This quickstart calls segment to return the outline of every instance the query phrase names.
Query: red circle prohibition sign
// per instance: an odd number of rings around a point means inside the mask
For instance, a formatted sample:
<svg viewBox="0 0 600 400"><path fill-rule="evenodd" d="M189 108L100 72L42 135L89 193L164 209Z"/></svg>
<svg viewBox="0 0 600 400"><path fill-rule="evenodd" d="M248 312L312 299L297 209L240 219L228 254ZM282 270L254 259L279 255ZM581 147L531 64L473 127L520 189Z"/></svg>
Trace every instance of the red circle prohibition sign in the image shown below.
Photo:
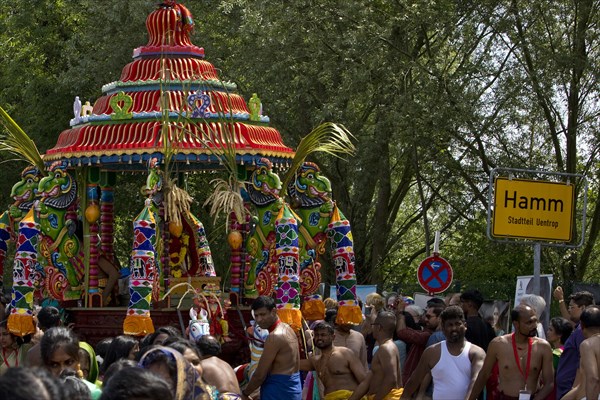
<svg viewBox="0 0 600 400"><path fill-rule="evenodd" d="M429 293L439 293L448 289L452 282L453 276L453 271L449 263L441 257L434 255L423 260L419 266L417 273L420 286Z"/></svg>

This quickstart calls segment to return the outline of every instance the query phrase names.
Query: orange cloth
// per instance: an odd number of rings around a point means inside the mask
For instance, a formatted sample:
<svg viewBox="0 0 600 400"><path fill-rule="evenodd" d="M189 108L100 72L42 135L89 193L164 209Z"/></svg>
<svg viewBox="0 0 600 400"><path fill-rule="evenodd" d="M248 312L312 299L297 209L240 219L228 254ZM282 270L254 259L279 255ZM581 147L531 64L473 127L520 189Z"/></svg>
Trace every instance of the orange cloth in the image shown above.
<svg viewBox="0 0 600 400"><path fill-rule="evenodd" d="M9 332L16 336L22 337L27 335L34 334L36 331L33 321L33 315L10 314L8 318L7 327Z"/></svg>
<svg viewBox="0 0 600 400"><path fill-rule="evenodd" d="M339 306L336 319L336 323L341 325L342 324L351 324L358 325L362 323L363 319L362 312L361 308L357 305L352 305L348 306Z"/></svg>
<svg viewBox="0 0 600 400"><path fill-rule="evenodd" d="M291 326L295 331L299 330L302 326L302 315L299 309L287 308L277 309L277 313L282 322L284 322Z"/></svg>
<svg viewBox="0 0 600 400"><path fill-rule="evenodd" d="M152 320L149 316L127 315L125 318L123 325L123 330L125 335L138 336L143 336L150 333L154 333L154 328Z"/></svg>
<svg viewBox="0 0 600 400"><path fill-rule="evenodd" d="M305 320L311 321L316 320L323 320L325 317L325 303L321 300L313 299L306 301L302 304L301 309L302 314Z"/></svg>

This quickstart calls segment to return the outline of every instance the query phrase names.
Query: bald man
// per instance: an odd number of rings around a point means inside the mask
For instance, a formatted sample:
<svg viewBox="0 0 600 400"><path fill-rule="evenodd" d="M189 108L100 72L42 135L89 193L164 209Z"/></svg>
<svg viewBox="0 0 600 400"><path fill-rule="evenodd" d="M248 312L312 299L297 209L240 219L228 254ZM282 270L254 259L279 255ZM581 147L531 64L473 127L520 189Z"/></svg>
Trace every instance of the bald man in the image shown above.
<svg viewBox="0 0 600 400"><path fill-rule="evenodd" d="M535 312L531 307L521 304L514 308L511 313L514 329L514 333L496 337L490 344L481 370L468 399L475 400L484 387L496 361L499 367L499 382L497 399L501 400L510 399L527 399L531 398L544 399L551 393L554 386L554 378L552 349L547 341L536 337L538 320ZM544 383L542 387L537 386L541 379Z"/></svg>

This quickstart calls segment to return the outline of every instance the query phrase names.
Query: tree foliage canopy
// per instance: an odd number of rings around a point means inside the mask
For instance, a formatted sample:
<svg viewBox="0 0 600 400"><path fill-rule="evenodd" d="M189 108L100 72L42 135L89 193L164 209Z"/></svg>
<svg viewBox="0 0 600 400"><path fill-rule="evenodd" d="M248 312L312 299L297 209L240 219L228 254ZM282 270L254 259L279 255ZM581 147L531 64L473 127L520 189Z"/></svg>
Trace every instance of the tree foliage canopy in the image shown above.
<svg viewBox="0 0 600 400"><path fill-rule="evenodd" d="M596 0L553 1L487 0L477 3L461 1L337 1L253 2L246 0L186 2L197 22L193 41L206 49L207 59L220 69L222 78L235 81L245 98L258 93L271 120L291 146L323 121L342 122L356 137L357 156L347 161L322 156L317 161L334 184L334 196L352 223L359 280L391 288L416 281L414 272L420 261L432 252L435 230L442 233L441 254L451 262L462 285L483 285L514 280L515 275L532 273L531 247L494 243L485 236L490 171L496 166L584 174L589 182L587 206L577 201L578 214L586 213L589 223L584 233L576 216L576 238L585 233L584 247L577 249L543 248L542 270L562 282L600 279L597 242L600 225L600 204L597 157L600 104L598 92L600 2ZM91 101L100 96L101 85L117 79L123 66L130 60L132 49L146 43L144 18L156 5L148 1L107 2L48 0L34 2L18 0L0 6L0 103L34 137L41 150L53 145L60 131L67 126L74 96ZM3 180L0 197L7 205L10 180ZM579 184L576 194L580 200L583 188Z"/></svg>

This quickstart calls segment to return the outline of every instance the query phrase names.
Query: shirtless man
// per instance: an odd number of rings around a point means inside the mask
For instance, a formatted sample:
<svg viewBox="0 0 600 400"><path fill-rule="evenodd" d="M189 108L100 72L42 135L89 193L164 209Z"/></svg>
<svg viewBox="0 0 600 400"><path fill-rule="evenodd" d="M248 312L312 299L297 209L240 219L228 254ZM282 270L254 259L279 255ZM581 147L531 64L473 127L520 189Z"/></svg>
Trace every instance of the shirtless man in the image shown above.
<svg viewBox="0 0 600 400"><path fill-rule="evenodd" d="M384 311L379 313L372 326L373 334L379 345L379 348L372 358L371 371L368 373L367 378L361 385L366 381L369 385L368 393L370 400L394 400L399 399L402 393L402 374L398 349L393 340L393 336L396 326L396 315L392 312ZM360 385L355 392L363 391Z"/></svg>
<svg viewBox="0 0 600 400"><path fill-rule="evenodd" d="M562 398L566 400L579 399L600 399L600 307L596 305L590 305L585 308L580 317L580 322L585 339L580 346L580 352L581 356L580 365L576 375L573 390L570 391Z"/></svg>
<svg viewBox="0 0 600 400"><path fill-rule="evenodd" d="M497 399L501 400L527 398L544 399L551 393L554 385L554 379L552 353L551 347L547 341L535 337L537 330L537 318L535 312L531 307L524 305L519 305L510 312L514 328L514 333L497 337L490 343L483 365L469 397L470 400L475 400L477 396L483 389L495 363L498 362L499 372L499 382ZM538 383L541 379L545 383L538 391Z"/></svg>
<svg viewBox="0 0 600 400"><path fill-rule="evenodd" d="M299 356L299 345L297 337L291 327L280 320L277 313L274 300L267 296L259 296L251 306L256 323L263 329L269 329L269 335L264 344L264 349L255 371L249 383L241 393L244 400L251 399L250 394L260 387L260 400L301 400L301 386L298 366Z"/></svg>
<svg viewBox="0 0 600 400"><path fill-rule="evenodd" d="M321 355L312 356L307 359L300 360L299 366L300 370L310 371L315 370L324 387L324 395L323 400L338 399L359 400L365 393L367 388L364 384L363 394L355 390L359 385L359 383L365 381L367 374L361 363L352 350L344 347L338 347L333 344L335 335L333 326L325 322L320 322L313 329L315 346L321 350Z"/></svg>
<svg viewBox="0 0 600 400"><path fill-rule="evenodd" d="M334 345L338 347L346 347L353 351L356 356L358 357L366 372L368 369L366 344L364 336L359 332L352 329L352 324L339 324L335 323L335 334ZM336 321L337 313L331 315L332 320Z"/></svg>
<svg viewBox="0 0 600 400"><path fill-rule="evenodd" d="M458 306L450 306L441 313L442 330L445 336L446 340L435 344L427 348L424 352L417 367L404 387L403 398L410 398L416 391L426 375L431 371L434 387L433 400L446 400L464 399L469 396L478 374L482 367L485 356L483 349L465 340L466 324L463 310Z"/></svg>
<svg viewBox="0 0 600 400"><path fill-rule="evenodd" d="M597 305L587 306L580 319L585 338L580 347L581 359L581 367L585 381L586 399L600 399L600 309Z"/></svg>
<svg viewBox="0 0 600 400"><path fill-rule="evenodd" d="M229 393L240 394L241 392L237 378L232 368L229 364L218 357L221 352L221 346L219 342L214 336L208 335L204 335L195 342L201 356L202 377L208 384L217 388L220 393Z"/></svg>

